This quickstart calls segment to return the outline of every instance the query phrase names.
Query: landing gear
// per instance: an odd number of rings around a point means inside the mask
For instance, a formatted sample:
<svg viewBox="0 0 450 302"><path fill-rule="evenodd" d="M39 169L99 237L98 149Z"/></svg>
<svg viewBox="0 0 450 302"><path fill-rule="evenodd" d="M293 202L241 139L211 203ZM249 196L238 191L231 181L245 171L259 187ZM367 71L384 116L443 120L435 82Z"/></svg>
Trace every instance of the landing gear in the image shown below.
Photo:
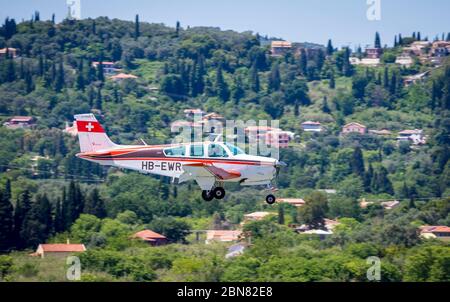
<svg viewBox="0 0 450 302"><path fill-rule="evenodd" d="M216 187L212 192L212 196L213 194L215 198L221 200L219 199L223 199L225 196L225 192L224 188L220 187Z"/></svg>
<svg viewBox="0 0 450 302"><path fill-rule="evenodd" d="M266 196L266 200L267 204L271 205L275 203L276 199L274 195L270 194Z"/></svg>
<svg viewBox="0 0 450 302"><path fill-rule="evenodd" d="M219 199L219 200L224 198L225 196L225 192L224 188L220 187L217 187L212 190L203 190L202 193L202 198L206 201L210 201L214 199L214 198Z"/></svg>
<svg viewBox="0 0 450 302"><path fill-rule="evenodd" d="M212 191L207 190L203 190L202 193L202 198L206 201L212 201L214 198L214 194L212 194Z"/></svg>

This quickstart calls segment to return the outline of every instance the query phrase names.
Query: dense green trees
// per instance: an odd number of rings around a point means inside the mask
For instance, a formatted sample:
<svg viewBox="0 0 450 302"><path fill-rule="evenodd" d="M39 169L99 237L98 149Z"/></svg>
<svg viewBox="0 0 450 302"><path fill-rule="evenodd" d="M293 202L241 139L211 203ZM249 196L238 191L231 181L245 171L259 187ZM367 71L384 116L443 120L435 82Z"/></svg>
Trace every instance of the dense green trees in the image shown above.
<svg viewBox="0 0 450 302"><path fill-rule="evenodd" d="M13 207L7 194L0 189L0 252L6 252L14 247L13 234L14 221L13 216Z"/></svg>

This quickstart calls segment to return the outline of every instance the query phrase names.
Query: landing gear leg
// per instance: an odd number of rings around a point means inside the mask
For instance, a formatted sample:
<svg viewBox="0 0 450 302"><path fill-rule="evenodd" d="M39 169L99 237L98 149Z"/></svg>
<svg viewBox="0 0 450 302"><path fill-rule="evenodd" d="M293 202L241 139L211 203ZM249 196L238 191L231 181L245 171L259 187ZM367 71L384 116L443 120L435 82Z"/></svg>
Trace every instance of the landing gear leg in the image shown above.
<svg viewBox="0 0 450 302"><path fill-rule="evenodd" d="M212 191L208 190L203 190L202 193L202 198L206 201L212 201L214 197L214 193L213 195Z"/></svg>

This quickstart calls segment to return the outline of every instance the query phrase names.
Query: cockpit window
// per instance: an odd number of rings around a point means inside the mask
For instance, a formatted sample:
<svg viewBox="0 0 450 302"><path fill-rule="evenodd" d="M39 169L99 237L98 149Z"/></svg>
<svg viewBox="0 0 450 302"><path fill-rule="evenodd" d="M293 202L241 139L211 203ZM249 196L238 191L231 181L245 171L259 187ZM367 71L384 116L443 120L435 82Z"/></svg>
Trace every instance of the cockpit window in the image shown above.
<svg viewBox="0 0 450 302"><path fill-rule="evenodd" d="M180 147L176 147L165 149L164 150L164 154L167 156L174 157L181 156L185 156L185 146L178 146Z"/></svg>
<svg viewBox="0 0 450 302"><path fill-rule="evenodd" d="M208 147L208 156L211 157L228 157L228 155L226 151L221 145L217 144L210 144Z"/></svg>
<svg viewBox="0 0 450 302"><path fill-rule="evenodd" d="M240 148L229 143L225 143L225 144L229 149L233 155L245 154L245 152L241 149Z"/></svg>
<svg viewBox="0 0 450 302"><path fill-rule="evenodd" d="M204 152L203 145L201 144L197 145L191 145L190 148L190 156L197 157L202 157L204 156Z"/></svg>

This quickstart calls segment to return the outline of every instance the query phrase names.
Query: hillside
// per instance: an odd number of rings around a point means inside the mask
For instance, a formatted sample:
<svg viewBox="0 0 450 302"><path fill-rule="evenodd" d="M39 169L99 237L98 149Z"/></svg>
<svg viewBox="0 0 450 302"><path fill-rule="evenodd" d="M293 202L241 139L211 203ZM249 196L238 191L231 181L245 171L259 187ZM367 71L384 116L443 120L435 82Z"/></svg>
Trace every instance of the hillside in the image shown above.
<svg viewBox="0 0 450 302"><path fill-rule="evenodd" d="M302 43L275 56L266 40L250 32L241 33L206 27L187 28L103 18L56 23L36 19L19 23L8 19L0 30L0 76L0 249L5 255L0 255L0 279L11 281L61 281L65 278L51 261L28 256L42 242L64 243L69 238L71 242L85 244L88 251L80 255L85 271L83 281L366 281L367 256L382 258L383 281L450 281L448 241L421 239L419 226L427 225L450 226L450 151L450 62L447 56L438 66L417 59L408 67L395 64L395 57L417 39L406 39L391 49L385 49L379 65L374 68L351 64L351 59L364 54L333 47ZM121 144L141 144L141 139L150 144L169 143L176 133L171 133L171 122L186 119L184 109L199 108L208 113L215 112L230 120L280 120L280 128L295 134L288 147L281 150L280 159L288 163L278 179L278 197L304 199L307 203L301 207L280 203L270 207L263 202L264 194L258 189L230 186L225 201L204 202L195 183L172 185L170 180L102 167L74 157L79 151L77 138L64 131L74 114L94 112L114 141ZM194 230L241 229L252 238L243 256L225 260L229 243L204 244L204 233L198 242ZM147 228L167 236L169 245L154 247L129 239L133 233ZM295 227L306 225L312 229L325 227L325 219L340 221L340 225L326 239L295 232ZM352 122L363 124L367 130L389 131L342 134L343 126ZM246 213L266 211L276 214L259 221L242 224ZM15 116L31 116L36 120L23 128L9 125ZM420 141L397 139L403 130L421 130ZM321 132L307 132L301 124L306 121L321 122ZM427 76L406 86L405 79L425 72ZM381 201L400 201L395 209L385 209ZM132 75L137 78L121 79L118 74ZM361 201L374 202L362 208Z"/></svg>

